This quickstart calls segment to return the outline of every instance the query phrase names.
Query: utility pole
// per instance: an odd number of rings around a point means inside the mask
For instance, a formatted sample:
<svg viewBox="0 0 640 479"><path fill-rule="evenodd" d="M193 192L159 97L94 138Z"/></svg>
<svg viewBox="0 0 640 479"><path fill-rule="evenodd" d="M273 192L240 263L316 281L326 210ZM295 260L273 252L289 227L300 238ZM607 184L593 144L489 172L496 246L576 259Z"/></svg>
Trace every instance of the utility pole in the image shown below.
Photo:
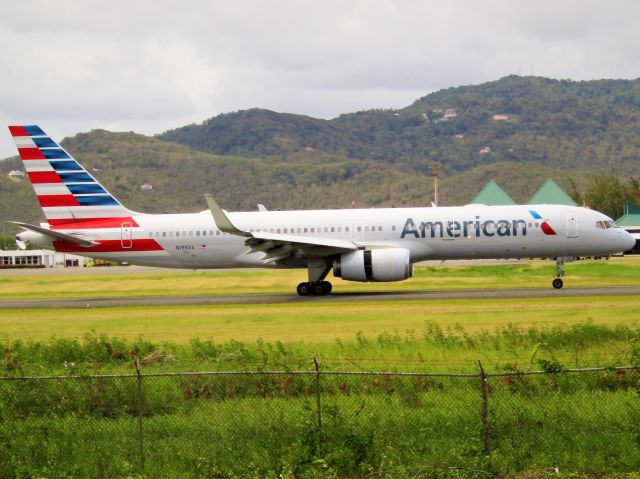
<svg viewBox="0 0 640 479"><path fill-rule="evenodd" d="M434 204L437 208L438 204L438 185L439 179L442 174L442 163L438 162L433 162L428 165L428 175L434 178Z"/></svg>

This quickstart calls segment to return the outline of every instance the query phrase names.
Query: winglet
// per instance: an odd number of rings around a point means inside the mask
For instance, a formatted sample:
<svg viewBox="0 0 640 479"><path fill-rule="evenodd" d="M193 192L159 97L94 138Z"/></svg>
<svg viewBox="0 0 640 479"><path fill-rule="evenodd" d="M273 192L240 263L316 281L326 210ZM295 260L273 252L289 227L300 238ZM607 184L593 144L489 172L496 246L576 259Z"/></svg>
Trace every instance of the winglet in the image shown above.
<svg viewBox="0 0 640 479"><path fill-rule="evenodd" d="M224 211L220 207L211 195L205 193L205 198L216 225L220 231L235 235L249 237L253 236L248 232L246 232L239 229L232 223Z"/></svg>

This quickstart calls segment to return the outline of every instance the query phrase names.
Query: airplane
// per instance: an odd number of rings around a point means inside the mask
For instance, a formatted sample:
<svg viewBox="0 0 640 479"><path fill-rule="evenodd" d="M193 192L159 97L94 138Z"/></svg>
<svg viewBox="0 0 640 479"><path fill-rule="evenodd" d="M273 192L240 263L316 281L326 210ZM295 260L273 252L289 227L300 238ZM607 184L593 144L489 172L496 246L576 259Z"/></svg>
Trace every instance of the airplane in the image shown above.
<svg viewBox="0 0 640 479"><path fill-rule="evenodd" d="M227 212L209 195L204 195L209 208L199 213L181 214L144 214L127 209L77 161L36 124L9 127L47 222L36 225L12 221L23 229L15 236L18 243L105 260L157 267L200 269L259 267L308 269L308 280L297 285L297 293L302 296L330 294L333 285L325 279L332 269L334 276L349 281L400 281L412 277L414 263L426 260L534 258L555 258L557 271L551 285L556 289L563 288L564 262L585 256L607 256L630 249L635 243L634 238L602 213L582 207L558 205L536 205L432 207L272 211L261 206L257 212Z"/></svg>

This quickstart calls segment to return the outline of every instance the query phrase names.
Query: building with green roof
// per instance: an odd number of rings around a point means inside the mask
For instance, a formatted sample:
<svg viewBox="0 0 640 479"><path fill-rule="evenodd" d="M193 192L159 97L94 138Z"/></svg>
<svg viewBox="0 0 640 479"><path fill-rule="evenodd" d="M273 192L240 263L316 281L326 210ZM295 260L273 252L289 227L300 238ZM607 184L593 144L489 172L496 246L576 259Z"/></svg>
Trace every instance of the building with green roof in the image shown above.
<svg viewBox="0 0 640 479"><path fill-rule="evenodd" d="M490 180L484 187L470 202L470 204L502 205L514 205L515 203L513 199L493 180Z"/></svg>
<svg viewBox="0 0 640 479"><path fill-rule="evenodd" d="M624 253L640 254L640 208L630 201L625 201L623 215L615 222L621 227L631 234L636 240L636 244L634 248L628 252Z"/></svg>
<svg viewBox="0 0 640 479"><path fill-rule="evenodd" d="M536 204L551 204L564 205L577 206L576 202L552 179L548 179L527 202L531 205Z"/></svg>

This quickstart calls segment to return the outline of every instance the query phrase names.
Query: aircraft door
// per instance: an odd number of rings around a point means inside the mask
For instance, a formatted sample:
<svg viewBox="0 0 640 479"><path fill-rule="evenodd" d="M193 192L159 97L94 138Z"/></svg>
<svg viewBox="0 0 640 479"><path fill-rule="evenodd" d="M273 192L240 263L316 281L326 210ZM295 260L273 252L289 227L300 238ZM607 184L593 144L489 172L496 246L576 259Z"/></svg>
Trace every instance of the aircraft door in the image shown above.
<svg viewBox="0 0 640 479"><path fill-rule="evenodd" d="M567 237L570 238L576 238L579 236L578 223L577 216L575 215L568 215L567 218Z"/></svg>
<svg viewBox="0 0 640 479"><path fill-rule="evenodd" d="M121 228L121 248L126 249L132 248L132 225L131 221L126 223L122 223Z"/></svg>

